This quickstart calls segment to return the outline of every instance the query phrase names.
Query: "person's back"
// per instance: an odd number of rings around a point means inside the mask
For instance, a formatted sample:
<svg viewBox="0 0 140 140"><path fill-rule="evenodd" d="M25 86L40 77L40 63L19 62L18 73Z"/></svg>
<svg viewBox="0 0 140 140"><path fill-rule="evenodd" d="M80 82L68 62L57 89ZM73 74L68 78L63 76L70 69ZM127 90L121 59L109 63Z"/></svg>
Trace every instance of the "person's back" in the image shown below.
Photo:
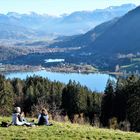
<svg viewBox="0 0 140 140"><path fill-rule="evenodd" d="M41 113L39 116L38 125L47 125L48 123L48 115Z"/></svg>
<svg viewBox="0 0 140 140"><path fill-rule="evenodd" d="M49 121L48 120L49 118L48 113L46 109L42 109L42 110L38 117L38 125L50 125Z"/></svg>

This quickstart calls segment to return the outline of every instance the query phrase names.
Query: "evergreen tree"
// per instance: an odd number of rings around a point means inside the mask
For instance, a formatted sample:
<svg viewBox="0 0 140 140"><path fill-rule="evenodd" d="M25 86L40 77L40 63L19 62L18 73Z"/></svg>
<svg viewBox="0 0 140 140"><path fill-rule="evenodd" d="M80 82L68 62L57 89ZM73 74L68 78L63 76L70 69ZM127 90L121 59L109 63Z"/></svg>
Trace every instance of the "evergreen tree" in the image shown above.
<svg viewBox="0 0 140 140"><path fill-rule="evenodd" d="M63 90L62 95L62 106L65 110L68 113L69 117L73 117L74 114L78 114L86 111L87 105L87 97L86 93L87 94L84 88L85 87L80 86L79 82L78 84L74 81L75 82L70 81L69 82Z"/></svg>
<svg viewBox="0 0 140 140"><path fill-rule="evenodd" d="M128 78L127 81L128 83L126 91L127 93L127 118L130 122L131 124L131 130L134 131L138 131L139 133L140 129L140 79L137 78L139 77L132 76Z"/></svg>
<svg viewBox="0 0 140 140"><path fill-rule="evenodd" d="M13 87L14 95L14 105L17 106L21 106L19 107L23 108L24 102L24 95L25 97L24 93L23 88L24 90L25 83L24 82L26 81L19 79L15 78L17 79L13 79L11 82Z"/></svg>
<svg viewBox="0 0 140 140"><path fill-rule="evenodd" d="M8 115L12 113L13 105L13 94L14 96L13 92L13 88L9 80L6 80L5 77L1 76L0 77L0 111L2 115Z"/></svg>
<svg viewBox="0 0 140 140"><path fill-rule="evenodd" d="M126 119L126 107L127 109L126 105L127 99L126 87L127 89L126 84L127 83L125 79L120 78L117 80L116 87L115 96L113 104L113 114L118 120L118 122L123 121Z"/></svg>
<svg viewBox="0 0 140 140"><path fill-rule="evenodd" d="M112 80L111 82L110 78L107 83L107 86L106 86L104 94L102 98L101 107L101 117L100 117L102 125L104 126L108 126L108 122L109 120L113 115L113 106L114 92L114 84Z"/></svg>

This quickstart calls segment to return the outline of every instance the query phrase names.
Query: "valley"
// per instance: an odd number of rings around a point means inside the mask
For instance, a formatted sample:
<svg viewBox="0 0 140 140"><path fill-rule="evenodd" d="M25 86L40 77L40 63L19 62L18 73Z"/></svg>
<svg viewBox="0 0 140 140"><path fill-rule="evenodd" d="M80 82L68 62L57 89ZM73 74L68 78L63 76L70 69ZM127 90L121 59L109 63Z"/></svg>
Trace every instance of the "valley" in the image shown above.
<svg viewBox="0 0 140 140"><path fill-rule="evenodd" d="M123 5L119 7L112 7L112 9L105 9L100 11L106 14L105 10L113 13L113 9L117 11L125 11L123 16L123 12L121 18L119 14L113 19L108 18L108 20L103 23L97 25L96 27L92 26L92 29L87 32L74 35L65 36L64 34L59 35L51 36L45 33L39 33L36 29L36 33L30 32L32 35L28 38L21 37L17 38L9 39L9 37L1 38L0 43L0 63L4 64L17 65L41 66L47 69L51 67L51 70L56 69L56 71L68 71L77 72L73 69L73 65L81 67L89 65L99 71L114 72L119 72L128 73L130 72L135 73L139 73L140 64L139 63L139 43L140 45L139 30L140 26L138 17L140 12L140 6L131 11L135 6L131 4L129 5ZM24 26L28 29L28 28L24 21L26 19L29 23L28 18L29 20L31 15L33 21L36 20L36 23L32 23L30 29L34 30L35 26L37 28L36 24L41 22L39 21L45 22L45 19L50 17L43 16L32 13L29 15L21 15L14 13L10 13L0 17L5 16L4 20L0 20L4 23L6 19L10 20L9 24L14 24L17 22ZM59 63L56 62L52 63L45 63L45 59L63 59L66 61ZM79 13L74 13L64 18L65 20L78 22L74 18ZM11 31L10 25L7 25L10 27L2 28L4 30L8 29L9 34ZM11 18L15 17L16 22L11 22ZM17 29L21 32L20 28L12 27L12 30ZM79 16L84 16L85 13L78 15ZM85 72L84 68L79 70ZM129 8L130 12L126 12ZM11 33L18 33L17 31L13 32ZM86 16L88 15L90 13L86 13ZM18 16L20 20L17 19L17 15ZM24 32L27 31L23 28ZM133 36L135 33L135 39ZM98 11L93 11L94 13ZM71 26L74 25L70 23ZM69 68L65 67L68 66ZM92 70L89 71L92 72Z"/></svg>

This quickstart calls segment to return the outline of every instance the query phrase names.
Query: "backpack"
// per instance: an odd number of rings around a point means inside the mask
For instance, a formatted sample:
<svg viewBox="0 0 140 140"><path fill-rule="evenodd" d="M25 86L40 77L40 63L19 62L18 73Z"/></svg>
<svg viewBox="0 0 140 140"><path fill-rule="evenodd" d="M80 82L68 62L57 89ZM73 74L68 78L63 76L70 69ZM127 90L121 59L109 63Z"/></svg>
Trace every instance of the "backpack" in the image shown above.
<svg viewBox="0 0 140 140"><path fill-rule="evenodd" d="M2 120L1 127L8 127L13 124L6 122L4 122Z"/></svg>

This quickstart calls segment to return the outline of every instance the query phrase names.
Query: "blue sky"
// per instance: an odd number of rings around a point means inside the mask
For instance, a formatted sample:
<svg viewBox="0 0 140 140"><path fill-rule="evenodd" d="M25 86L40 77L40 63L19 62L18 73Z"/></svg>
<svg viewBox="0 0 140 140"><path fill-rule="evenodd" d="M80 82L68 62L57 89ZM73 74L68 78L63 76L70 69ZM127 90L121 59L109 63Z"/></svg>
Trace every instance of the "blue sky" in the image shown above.
<svg viewBox="0 0 140 140"><path fill-rule="evenodd" d="M140 0L0 0L0 13L14 12L23 13L28 13L32 11L35 12L42 14L44 13L52 15L60 15L66 13L70 13L76 11L86 10L90 11L96 9L101 9L106 7L111 6L119 5L127 3L133 3L137 5L139 5L140 4Z"/></svg>

